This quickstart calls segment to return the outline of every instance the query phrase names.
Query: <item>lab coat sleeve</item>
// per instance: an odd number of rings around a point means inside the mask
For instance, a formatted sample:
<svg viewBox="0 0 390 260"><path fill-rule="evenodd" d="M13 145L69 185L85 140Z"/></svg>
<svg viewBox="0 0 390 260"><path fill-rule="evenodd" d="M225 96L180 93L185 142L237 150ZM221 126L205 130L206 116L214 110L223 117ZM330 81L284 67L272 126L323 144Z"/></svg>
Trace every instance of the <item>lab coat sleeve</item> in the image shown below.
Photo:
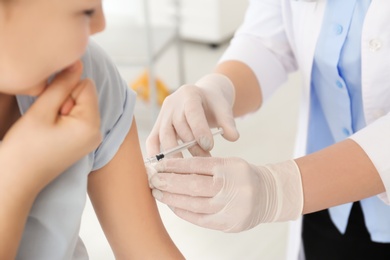
<svg viewBox="0 0 390 260"><path fill-rule="evenodd" d="M363 129L354 134L350 138L359 144L369 157L376 168L380 176L385 187L386 192L379 195L379 198L383 200L386 204L390 205L390 134L390 113L380 118Z"/></svg>
<svg viewBox="0 0 390 260"><path fill-rule="evenodd" d="M221 58L219 63L229 60L234 60L242 62L251 68L256 76L260 84L264 100L266 100L280 85L286 81L288 73L295 71L297 68L296 62L290 44L286 35L283 14L283 10L280 1L270 0L250 0L244 21L240 27L236 32L228 48Z"/></svg>

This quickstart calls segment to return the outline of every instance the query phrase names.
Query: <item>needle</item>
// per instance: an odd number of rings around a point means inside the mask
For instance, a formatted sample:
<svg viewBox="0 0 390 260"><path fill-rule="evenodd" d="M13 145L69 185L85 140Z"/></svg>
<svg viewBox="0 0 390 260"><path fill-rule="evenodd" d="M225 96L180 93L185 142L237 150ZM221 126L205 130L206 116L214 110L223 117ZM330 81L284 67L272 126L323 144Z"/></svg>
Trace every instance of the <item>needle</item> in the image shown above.
<svg viewBox="0 0 390 260"><path fill-rule="evenodd" d="M144 163L147 164L149 164L157 162L161 160L167 156L173 154L180 152L193 146L197 144L197 142L196 140L192 140L192 141L181 144L173 148L166 151L164 151L151 157L144 159ZM223 130L222 128L218 128L218 129L212 132L213 137L214 136L218 134L223 134Z"/></svg>

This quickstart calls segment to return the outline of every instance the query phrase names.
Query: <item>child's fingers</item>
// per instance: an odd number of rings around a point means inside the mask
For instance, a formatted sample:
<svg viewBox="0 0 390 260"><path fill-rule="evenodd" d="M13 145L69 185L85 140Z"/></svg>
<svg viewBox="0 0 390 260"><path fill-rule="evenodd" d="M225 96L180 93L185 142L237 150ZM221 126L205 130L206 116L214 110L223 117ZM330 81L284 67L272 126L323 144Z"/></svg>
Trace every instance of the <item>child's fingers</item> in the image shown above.
<svg viewBox="0 0 390 260"><path fill-rule="evenodd" d="M102 137L100 130L100 118L98 101L98 97L95 85L90 79L85 79L80 81L78 85L71 94L75 104L70 112L67 117L70 118L75 118L80 123L78 132L83 138L83 142L87 142L95 148L101 143ZM88 147L88 145L84 145L83 148Z"/></svg>
<svg viewBox="0 0 390 260"><path fill-rule="evenodd" d="M69 114L70 116L87 117L86 119L90 119L92 115L92 117L99 117L99 108L97 94L95 85L93 81L89 79L84 79L78 83L77 87L72 91L70 95L74 102L74 107Z"/></svg>
<svg viewBox="0 0 390 260"><path fill-rule="evenodd" d="M72 66L58 74L53 81L43 92L38 98L34 105L30 109L31 111L35 111L38 116L44 117L50 120L55 120L58 115L61 111L61 109L68 98L70 94L77 85L80 80L81 75L82 71L82 64L80 61L76 61Z"/></svg>
<svg viewBox="0 0 390 260"><path fill-rule="evenodd" d="M71 96L69 96L64 103L61 108L60 113L60 114L64 116L68 115L74 106L75 104L75 102Z"/></svg>

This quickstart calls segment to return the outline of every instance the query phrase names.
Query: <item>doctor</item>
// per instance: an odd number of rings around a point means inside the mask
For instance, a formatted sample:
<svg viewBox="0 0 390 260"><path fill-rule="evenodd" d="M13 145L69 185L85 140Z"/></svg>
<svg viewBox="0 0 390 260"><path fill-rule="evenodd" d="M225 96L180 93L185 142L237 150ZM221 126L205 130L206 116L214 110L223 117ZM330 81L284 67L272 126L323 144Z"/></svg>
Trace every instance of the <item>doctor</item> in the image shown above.
<svg viewBox="0 0 390 260"><path fill-rule="evenodd" d="M213 140L209 128L219 126L224 129L224 138L234 142L239 136L234 123L234 118L257 110L286 79L288 74L299 69L303 74L304 87L296 159L269 165L252 165L239 158L222 158L202 157L182 159L167 159L157 164L150 182L155 197L162 202L168 204L178 216L200 226L227 232L241 232L262 223L295 220L295 241L303 241L289 252L290 259L314 259L390 259L390 212L388 192L390 188L390 97L390 2L383 0L333 0L303 1L281 0L251 0L244 22L237 32L213 73L206 75L194 84L184 85L166 99L153 129L147 141L147 150L150 155L177 145L177 138L187 142L195 137L199 145L190 152L197 156L206 156L213 146Z"/></svg>

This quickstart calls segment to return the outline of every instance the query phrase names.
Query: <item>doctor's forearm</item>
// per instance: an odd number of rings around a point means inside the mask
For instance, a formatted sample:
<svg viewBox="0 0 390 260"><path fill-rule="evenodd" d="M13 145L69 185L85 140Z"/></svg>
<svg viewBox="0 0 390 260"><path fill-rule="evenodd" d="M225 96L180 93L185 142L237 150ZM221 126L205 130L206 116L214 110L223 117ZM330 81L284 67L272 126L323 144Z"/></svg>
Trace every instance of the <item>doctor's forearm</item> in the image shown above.
<svg viewBox="0 0 390 260"><path fill-rule="evenodd" d="M385 189L381 179L376 169L369 158L357 143L352 140L348 139L320 151L296 160L301 173L304 196L304 203L303 214L309 213L349 202L357 201L369 197L382 193Z"/></svg>
<svg viewBox="0 0 390 260"><path fill-rule="evenodd" d="M259 84L257 79L255 75L249 67L243 63L238 61L226 61L218 65L214 72L223 74L229 78L232 82L235 88L235 101L233 109L235 116L241 116L246 114L252 112L256 111L261 106L262 100L262 96Z"/></svg>

